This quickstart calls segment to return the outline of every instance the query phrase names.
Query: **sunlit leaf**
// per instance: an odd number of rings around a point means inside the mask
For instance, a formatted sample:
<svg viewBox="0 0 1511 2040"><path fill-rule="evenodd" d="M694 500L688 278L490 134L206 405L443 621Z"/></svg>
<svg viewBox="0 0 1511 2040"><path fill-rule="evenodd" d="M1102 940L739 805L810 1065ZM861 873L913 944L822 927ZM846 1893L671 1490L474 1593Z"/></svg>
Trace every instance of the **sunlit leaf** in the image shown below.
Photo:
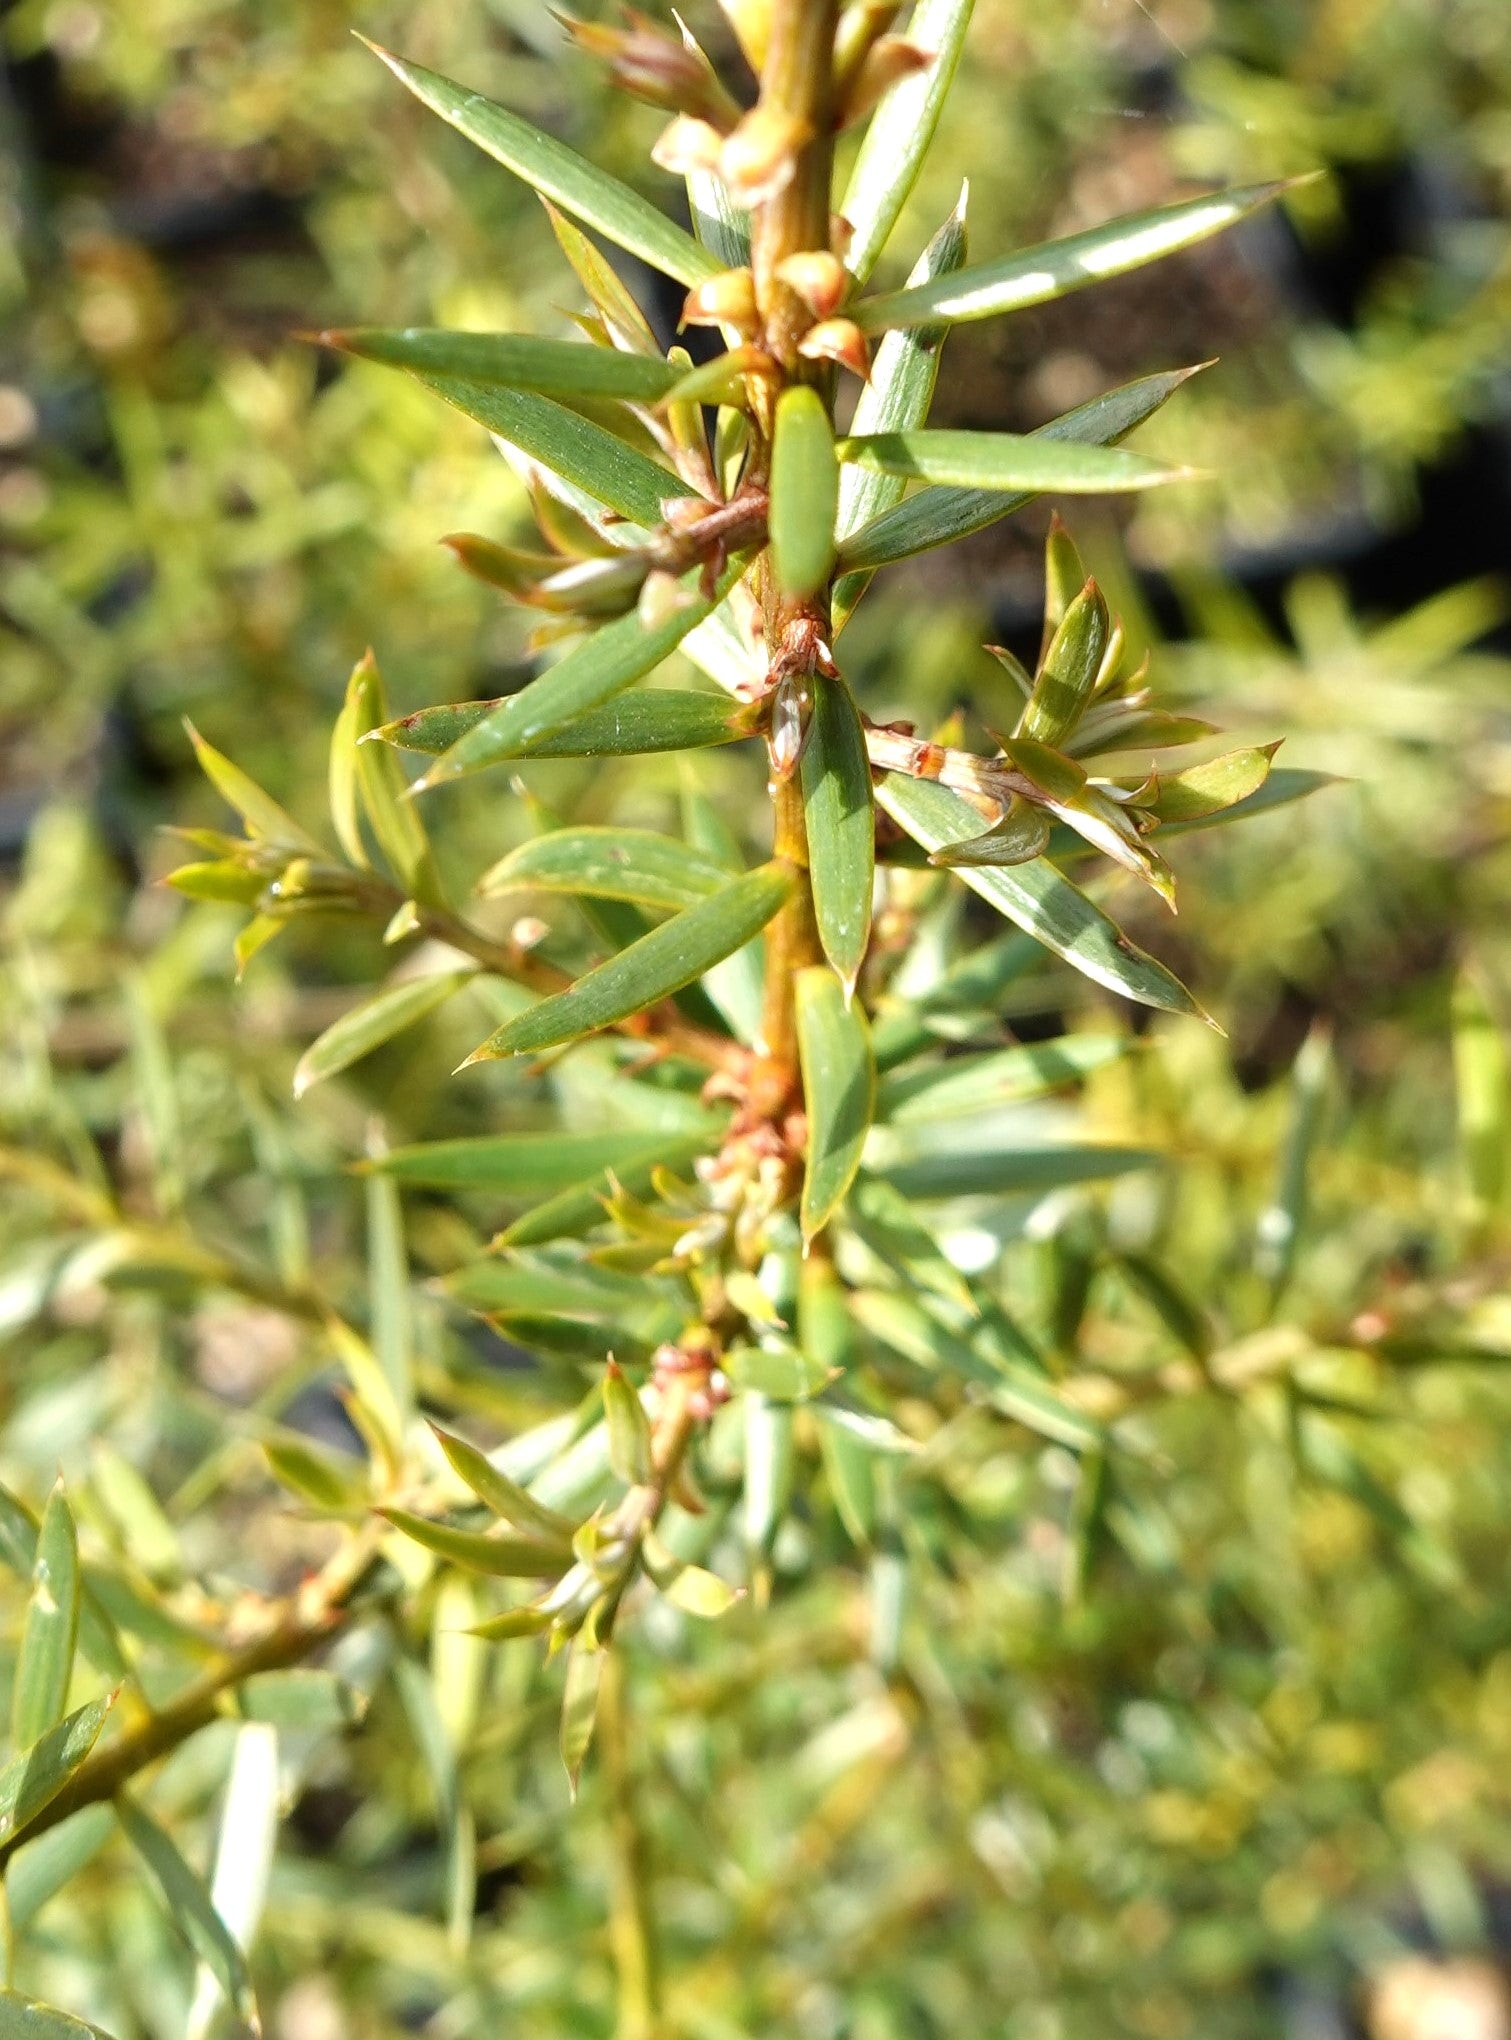
<svg viewBox="0 0 1511 2040"><path fill-rule="evenodd" d="M575 1799L581 1772L594 1732L606 1653L580 1635L573 1639L568 1655L559 1737L560 1754L567 1773L571 1795Z"/></svg>
<svg viewBox="0 0 1511 2040"><path fill-rule="evenodd" d="M321 333L322 343L363 358L403 369L457 377L469 382L532 392L570 402L573 398L622 399L653 405L665 396L677 380L679 370L660 357L588 344L504 333L483 333L431 328L358 328Z"/></svg>
<svg viewBox="0 0 1511 2040"><path fill-rule="evenodd" d="M278 1736L266 1717L238 1729L223 1805L209 1895L215 1913L244 1953L251 1948L265 1905L281 1813ZM203 2040L214 2024L221 1998L220 1980L210 1964L201 1963L186 2030L186 2040ZM296 1672L261 1676L315 1682L325 1678L332 1687L340 1684L326 1675Z"/></svg>
<svg viewBox="0 0 1511 2040"><path fill-rule="evenodd" d="M541 758L647 754L708 747L736 741L752 733L749 713L723 695L687 690L653 688L628 692L580 716L517 755ZM438 757L505 704L506 698L428 708L385 726L379 735L397 747Z"/></svg>
<svg viewBox="0 0 1511 2040"><path fill-rule="evenodd" d="M833 1377L833 1369L825 1360L788 1343L775 1339L758 1345L732 1347L725 1356L724 1370L736 1385L781 1405L804 1402L820 1392Z"/></svg>
<svg viewBox="0 0 1511 2040"><path fill-rule="evenodd" d="M675 838L645 830L590 827L556 830L524 843L494 866L478 881L477 891L485 897L522 889L625 900L654 908L677 909L697 903L728 881L728 871Z"/></svg>
<svg viewBox="0 0 1511 2040"><path fill-rule="evenodd" d="M1195 1000L1164 967L1136 947L1098 907L1048 863L1042 861L1012 868L962 867L959 877L1029 935L1096 982L1141 1004L1175 1012L1202 1013ZM935 783L888 774L877 789L878 800L901 826L930 852L979 833L980 817L966 800Z"/></svg>
<svg viewBox="0 0 1511 2040"><path fill-rule="evenodd" d="M191 722L184 722L199 764L223 799L240 815L250 835L310 856L324 857L324 848L238 767L201 737Z"/></svg>
<svg viewBox="0 0 1511 2040"><path fill-rule="evenodd" d="M11 1731L16 1744L25 1751L63 1718L72 1673L79 1626L81 1587L77 1534L72 1514L60 1483L50 1496L40 1522L31 1577L31 1592L15 1667L11 1703Z"/></svg>
<svg viewBox="0 0 1511 2040"><path fill-rule="evenodd" d="M1198 243L1248 217L1292 187L1285 181L1224 191L1114 220L1101 226L967 268L934 282L858 302L850 313L866 332L901 325L972 320L1044 303L1104 278L1121 274Z"/></svg>
<svg viewBox="0 0 1511 2040"><path fill-rule="evenodd" d="M728 569L712 599L694 593L690 576L687 603L648 629L635 610L601 627L551 668L466 730L427 771L419 785L433 786L511 758L530 755L659 665L714 608L743 570L737 565Z"/></svg>
<svg viewBox="0 0 1511 2040"><path fill-rule="evenodd" d="M617 1478L630 1487L649 1485L655 1474L652 1433L639 1392L617 1365L610 1363L605 1373L603 1395L609 1442L610 1464Z"/></svg>
<svg viewBox="0 0 1511 2040"><path fill-rule="evenodd" d="M873 892L875 830L871 775L860 714L843 677L815 674L812 678L813 705L808 737L802 756L801 775L815 917L824 952L850 994L869 946Z"/></svg>
<svg viewBox="0 0 1511 2040"><path fill-rule="evenodd" d="M548 1543L535 1537L506 1536L463 1529L396 1507L387 1507L379 1512L399 1531L439 1557L461 1569L493 1577L544 1577L570 1560L569 1543Z"/></svg>
<svg viewBox="0 0 1511 2040"><path fill-rule="evenodd" d="M1161 822L1178 823L1203 819L1231 809L1257 792L1269 777L1272 759L1279 744L1233 751L1211 761L1160 777L1156 793L1145 805Z"/></svg>
<svg viewBox="0 0 1511 2040"><path fill-rule="evenodd" d="M1111 636L1111 620L1105 600L1093 581L1087 583L1072 598L1055 628L1018 727L1017 735L1047 746L1060 746L1074 732L1090 700Z"/></svg>
<svg viewBox="0 0 1511 2040"><path fill-rule="evenodd" d="M56 1722L17 1754L0 1771L0 1843L9 1843L55 1798L91 1753L117 1695L113 1692Z"/></svg>
<svg viewBox="0 0 1511 2040"><path fill-rule="evenodd" d="M318 1083L343 1070L439 1009L477 974L472 970L459 970L404 979L359 1004L327 1028L304 1053L296 1069L293 1083L294 1095L299 1098Z"/></svg>
<svg viewBox="0 0 1511 2040"><path fill-rule="evenodd" d="M419 373L421 383L502 440L632 523L647 527L659 525L663 500L687 494L687 486L680 478L599 425L548 397L427 371Z"/></svg>
<svg viewBox="0 0 1511 2040"><path fill-rule="evenodd" d="M914 187L956 70L972 12L972 0L921 0L909 19L909 38L935 57L928 67L894 86L882 101L868 127L839 209L854 231L846 259L850 271L862 284L868 279Z"/></svg>
<svg viewBox="0 0 1511 2040"><path fill-rule="evenodd" d="M683 911L575 982L569 989L544 1000L498 1030L469 1061L535 1052L589 1034L651 1006L688 984L757 935L790 896L795 881L791 867L777 860L732 880L699 904Z"/></svg>
<svg viewBox="0 0 1511 2040"><path fill-rule="evenodd" d="M818 391L798 384L784 391L778 403L771 469L769 526L772 555L778 584L785 595L797 599L810 597L825 583L834 561L839 477L832 426Z"/></svg>
<svg viewBox="0 0 1511 2040"><path fill-rule="evenodd" d="M687 286L720 272L713 256L645 199L553 137L544 134L514 113L451 81L374 44L369 44L411 92L462 134L572 216Z"/></svg>
<svg viewBox="0 0 1511 2040"><path fill-rule="evenodd" d="M843 1201L855 1176L875 1109L876 1075L866 1020L858 1004L846 1001L842 987L828 967L816 966L799 973L794 988L796 1024L808 1128L808 1151L801 1202L802 1230L806 1242L823 1230Z"/></svg>
<svg viewBox="0 0 1511 2040"><path fill-rule="evenodd" d="M952 541L1007 517L1031 499L1032 491L1004 494L993 488L940 487L925 488L873 519L841 544L839 563L842 571L870 569ZM1187 369L1148 376L1075 408L1027 436L1067 445L1106 447L1121 439L1158 410L1198 370Z"/></svg>
<svg viewBox="0 0 1511 2040"><path fill-rule="evenodd" d="M1073 443L1043 435L923 429L843 438L837 443L840 460L887 473L956 487L1018 493L1097 493L1145 488L1183 479L1186 471L1117 448Z"/></svg>
<svg viewBox="0 0 1511 2040"><path fill-rule="evenodd" d="M453 1470L489 1510L521 1532L569 1542L576 1526L566 1517L539 1502L474 1445L433 1423L431 1429Z"/></svg>

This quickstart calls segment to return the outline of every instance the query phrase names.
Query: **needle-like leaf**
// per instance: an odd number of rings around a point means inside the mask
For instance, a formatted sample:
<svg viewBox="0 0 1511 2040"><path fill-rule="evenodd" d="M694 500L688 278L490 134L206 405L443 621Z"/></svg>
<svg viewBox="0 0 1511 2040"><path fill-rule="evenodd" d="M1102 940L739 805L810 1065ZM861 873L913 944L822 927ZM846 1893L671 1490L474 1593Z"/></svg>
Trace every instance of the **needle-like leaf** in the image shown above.
<svg viewBox="0 0 1511 2040"><path fill-rule="evenodd" d="M1165 968L1134 945L1092 901L1045 860L1016 867L961 867L963 881L1032 937L1094 981L1143 1005L1206 1017L1193 997ZM945 787L895 774L889 774L877 788L877 799L909 835L931 852L980 833L981 816L969 803Z"/></svg>
<svg viewBox="0 0 1511 2040"><path fill-rule="evenodd" d="M871 777L861 716L842 676L813 675L813 708L801 769L815 919L824 951L850 997L866 954L871 928L875 833Z"/></svg>
<svg viewBox="0 0 1511 2040"><path fill-rule="evenodd" d="M843 1201L855 1177L875 1109L876 1073L866 1020L858 1006L847 1000L833 972L823 965L802 970L795 983L796 1023L808 1128L808 1152L801 1202L801 1221L805 1244L823 1230Z"/></svg>
<svg viewBox="0 0 1511 2040"><path fill-rule="evenodd" d="M1187 478L1189 472L1121 449L1072 443L1043 436L925 429L842 438L837 446L840 460L885 473L963 488L1019 492L1097 493L1144 488Z"/></svg>
<svg viewBox="0 0 1511 2040"><path fill-rule="evenodd" d="M323 344L371 361L416 372L451 376L479 384L533 392L570 403L572 399L622 399L653 405L677 383L680 370L661 358L588 344L504 333L457 331L440 328L326 330L317 336Z"/></svg>
<svg viewBox="0 0 1511 2040"><path fill-rule="evenodd" d="M720 891L664 923L560 993L544 1000L501 1028L469 1058L469 1062L543 1050L584 1036L647 1008L686 986L716 963L744 946L769 922L791 894L794 882L793 868L778 859L728 882Z"/></svg>
<svg viewBox="0 0 1511 2040"><path fill-rule="evenodd" d="M340 1072L435 1011L477 974L469 969L405 979L364 1001L329 1026L303 1054L295 1071L293 1088L298 1098L321 1081Z"/></svg>
<svg viewBox="0 0 1511 2040"><path fill-rule="evenodd" d="M956 70L972 12L972 0L920 0L909 21L909 39L934 56L931 65L900 82L885 96L866 131L840 210L854 231L846 259L852 275L862 284L868 279L914 187Z"/></svg>
<svg viewBox="0 0 1511 2040"><path fill-rule="evenodd" d="M971 265L954 275L861 302L851 308L851 315L864 332L911 324L973 320L1044 303L1106 277L1117 276L1202 241L1240 221L1277 198L1298 180L1288 180L1219 192L1118 219L1074 235L1021 250L991 262Z"/></svg>
<svg viewBox="0 0 1511 2040"><path fill-rule="evenodd" d="M540 758L639 755L702 748L738 741L754 733L752 715L725 696L701 691L655 687L624 694L581 715L517 755ZM488 717L503 708L510 696L491 700L434 706L387 724L376 735L393 746L433 756L442 755Z"/></svg>
<svg viewBox="0 0 1511 2040"><path fill-rule="evenodd" d="M689 287L720 272L718 260L647 200L558 140L541 132L521 117L442 76L370 42L369 46L413 94L471 141L573 217Z"/></svg>
<svg viewBox="0 0 1511 2040"><path fill-rule="evenodd" d="M1030 500L1035 490L1003 494L992 488L929 487L872 520L840 546L841 570L872 569L962 537L1006 517ZM1198 368L1190 368L1147 376L1079 406L1029 435L1034 440L1095 447L1112 445L1154 414Z"/></svg>
<svg viewBox="0 0 1511 2040"><path fill-rule="evenodd" d="M526 890L624 900L655 908L678 909L695 904L727 882L729 874L723 866L674 838L643 829L588 828L555 830L526 842L497 863L478 882L477 891L484 896Z"/></svg>

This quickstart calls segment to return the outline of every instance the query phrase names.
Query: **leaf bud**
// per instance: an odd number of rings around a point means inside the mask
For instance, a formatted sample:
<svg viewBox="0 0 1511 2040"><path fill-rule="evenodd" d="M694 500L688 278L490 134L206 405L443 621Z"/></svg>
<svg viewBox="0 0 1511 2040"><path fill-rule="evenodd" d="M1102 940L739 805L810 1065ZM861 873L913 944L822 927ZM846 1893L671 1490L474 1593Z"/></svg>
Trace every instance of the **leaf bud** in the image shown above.
<svg viewBox="0 0 1511 2040"><path fill-rule="evenodd" d="M673 175L686 176L695 172L717 171L724 139L720 130L704 120L679 114L662 132L651 150L652 161Z"/></svg>
<svg viewBox="0 0 1511 2040"><path fill-rule="evenodd" d="M805 358L829 360L849 369L864 381L870 380L870 357L865 337L853 321L846 318L834 318L822 322L809 329L798 345L798 353Z"/></svg>
<svg viewBox="0 0 1511 2040"><path fill-rule="evenodd" d="M766 203L779 194L794 177L799 150L812 138L810 123L775 106L761 103L746 114L722 145L719 170L735 199L752 208Z"/></svg>
<svg viewBox="0 0 1511 2040"><path fill-rule="evenodd" d="M730 325L742 331L754 332L760 323L752 271L746 267L726 271L694 286L685 300L681 316L681 325Z"/></svg>
<svg viewBox="0 0 1511 2040"><path fill-rule="evenodd" d="M775 276L800 296L818 320L826 320L832 317L843 301L849 282L848 274L838 256L827 250L811 250L788 255L776 265Z"/></svg>
<svg viewBox="0 0 1511 2040"><path fill-rule="evenodd" d="M533 605L556 613L598 617L621 615L635 604L647 573L647 561L641 553L626 553L611 557L572 562L538 583L526 598Z"/></svg>
<svg viewBox="0 0 1511 2040"><path fill-rule="evenodd" d="M725 133L738 121L740 109L718 79L707 57L695 43L666 35L649 18L626 8L627 28L619 29L558 15L559 20L578 47L608 63L614 83L632 95L674 113L692 116Z"/></svg>
<svg viewBox="0 0 1511 2040"><path fill-rule="evenodd" d="M934 60L933 53L903 37L885 36L869 50L854 77L839 97L835 126L841 129L864 117L894 85L928 67Z"/></svg>

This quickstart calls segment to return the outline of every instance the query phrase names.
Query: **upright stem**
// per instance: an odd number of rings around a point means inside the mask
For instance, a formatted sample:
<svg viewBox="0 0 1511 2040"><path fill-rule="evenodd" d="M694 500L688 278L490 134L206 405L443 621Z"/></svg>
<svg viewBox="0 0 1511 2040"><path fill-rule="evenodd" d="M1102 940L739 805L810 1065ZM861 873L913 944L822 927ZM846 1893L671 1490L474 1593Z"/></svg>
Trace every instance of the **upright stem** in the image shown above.
<svg viewBox="0 0 1511 2040"><path fill-rule="evenodd" d="M753 233L753 271L768 348L789 378L824 385L828 375L821 364L804 360L796 349L814 316L805 302L777 272L787 256L830 249L833 158L832 73L839 0L774 0L760 105L791 125L795 143L793 171L785 185L757 211ZM796 971L820 958L810 886L801 786L795 773L774 781L774 852L797 868L801 883L770 931L762 1034L764 1065L758 1090L774 1113L797 1087L798 1073L792 992ZM782 601L767 563L763 587L767 653L775 674L793 670L793 646L828 640L830 625L828 593L799 605Z"/></svg>

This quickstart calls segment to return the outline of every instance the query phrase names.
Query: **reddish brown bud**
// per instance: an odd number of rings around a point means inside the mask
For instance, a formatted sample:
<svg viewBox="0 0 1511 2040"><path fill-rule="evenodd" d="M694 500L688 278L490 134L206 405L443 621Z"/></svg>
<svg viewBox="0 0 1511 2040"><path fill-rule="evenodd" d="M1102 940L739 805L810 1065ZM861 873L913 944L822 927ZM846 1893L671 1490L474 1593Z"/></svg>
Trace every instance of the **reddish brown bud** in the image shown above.
<svg viewBox="0 0 1511 2040"><path fill-rule="evenodd" d="M852 371L864 381L869 380L870 358L865 337L853 321L845 318L836 318L824 321L809 329L797 346L799 354L805 358L830 360Z"/></svg>
<svg viewBox="0 0 1511 2040"><path fill-rule="evenodd" d="M618 29L557 15L577 46L608 63L614 82L632 95L674 113L685 114L725 132L739 119L739 108L717 78L711 64L695 42L669 37L645 16L626 9L627 29Z"/></svg>
<svg viewBox="0 0 1511 2040"><path fill-rule="evenodd" d="M904 38L885 36L871 49L840 98L836 126L843 129L866 115L892 86L928 67L934 60L935 54Z"/></svg>
<svg viewBox="0 0 1511 2040"><path fill-rule="evenodd" d="M799 295L818 319L827 320L837 311L844 298L850 278L838 256L831 252L814 250L789 255L776 265L775 275Z"/></svg>
<svg viewBox="0 0 1511 2040"><path fill-rule="evenodd" d="M684 301L681 319L682 325L729 325L745 332L754 333L760 325L753 274L748 267L723 272L695 286Z"/></svg>
<svg viewBox="0 0 1511 2040"><path fill-rule="evenodd" d="M795 173L798 153L811 137L811 126L806 121L768 105L759 104L744 117L722 145L719 170L736 199L751 208L768 202L784 189Z"/></svg>

